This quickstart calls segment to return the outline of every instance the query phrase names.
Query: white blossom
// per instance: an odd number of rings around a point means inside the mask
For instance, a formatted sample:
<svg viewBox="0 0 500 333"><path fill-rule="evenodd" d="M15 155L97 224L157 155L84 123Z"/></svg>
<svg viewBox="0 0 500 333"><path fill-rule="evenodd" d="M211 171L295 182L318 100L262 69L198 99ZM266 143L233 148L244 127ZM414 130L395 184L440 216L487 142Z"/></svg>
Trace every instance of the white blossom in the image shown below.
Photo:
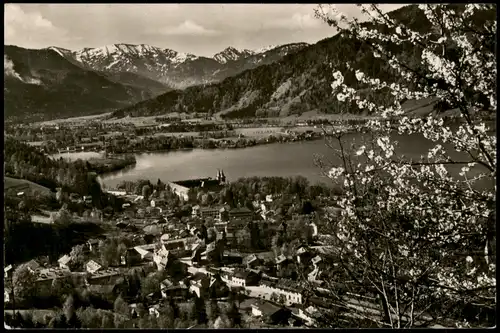
<svg viewBox="0 0 500 333"><path fill-rule="evenodd" d="M488 21L475 32L470 32L469 23L473 14L491 8L486 4L466 4L464 13L460 13L441 4L426 4L418 6L435 30L427 33L418 32L377 10L376 5L362 5L362 11L373 25L384 25L395 33L385 33L341 16L342 23L347 29L343 34L369 43L375 58L381 58L395 74L397 79L385 81L362 72L354 63L344 67L355 76L359 90L349 86L344 82L345 73L334 72L332 89L338 100L377 115L365 125L375 135L372 142L365 142L353 151L352 159L364 155L369 160L363 165L352 163L353 170L338 170L328 173L333 180L344 186L345 192L338 204L344 209L338 232L341 243L351 250L356 248L356 255L348 258L350 266L368 270L365 251L358 244L365 241L359 230L370 233L370 243L376 243L377 249L391 253L399 274L406 274L416 280L424 271L443 287L419 291L422 297L447 295L458 299L463 295L450 290L475 290L480 287L489 287L468 295L472 298L477 294L491 299L496 285L496 263L490 263L487 271L478 268L478 261L469 256L462 260L450 260L454 252L473 251L469 242L476 234L485 243L485 222L494 215L496 199L496 136L476 114L482 112L496 113L496 54L489 49L496 32L496 21ZM420 100L429 98L454 105L462 117L459 125L446 126L443 119L434 116L420 117L405 114L401 104L406 100ZM420 158L401 156L396 152L397 144L393 138L394 131L401 135L420 135L429 141L430 146ZM399 54L388 50L386 46L391 43L404 49L408 43L421 48L421 58L417 60L418 75L411 68L412 64ZM413 222L412 227L408 230L397 224L391 225L389 216L394 213L401 214ZM375 188L377 193L370 201L369 218L357 212L367 212L360 206L366 196L370 197L369 188ZM382 103L366 94L367 89L374 95L386 92L392 101ZM493 189L480 190L477 186L479 180L491 182ZM410 244L424 239L426 246L410 249ZM369 220L373 222L373 232L366 227ZM477 93L485 97L480 101L472 95ZM430 248L436 251L434 258L427 252ZM482 101L489 100L488 110ZM383 268L381 262L376 264L378 270ZM386 280L386 287L395 288ZM449 56L451 46L455 57ZM382 281L374 280L379 288ZM465 322L456 326L470 326ZM400 296L406 298L404 290Z"/></svg>
<svg viewBox="0 0 500 333"><path fill-rule="evenodd" d="M358 151L357 150L355 154L358 156L362 155L365 151L366 147L366 145L365 147L364 145L360 147Z"/></svg>

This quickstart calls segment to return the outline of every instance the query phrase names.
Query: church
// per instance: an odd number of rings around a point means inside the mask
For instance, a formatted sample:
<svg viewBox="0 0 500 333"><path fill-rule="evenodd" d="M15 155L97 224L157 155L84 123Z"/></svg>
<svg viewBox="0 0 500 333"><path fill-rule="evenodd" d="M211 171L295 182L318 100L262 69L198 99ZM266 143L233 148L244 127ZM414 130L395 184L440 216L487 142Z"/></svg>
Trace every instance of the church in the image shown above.
<svg viewBox="0 0 500 333"><path fill-rule="evenodd" d="M203 191L212 192L219 192L226 184L226 177L223 170L218 170L217 173L216 178L214 179L210 177L206 178L193 179L187 180L182 180L171 182L168 184L172 191L180 197L187 201L188 199L188 193L189 189L194 188L198 188Z"/></svg>

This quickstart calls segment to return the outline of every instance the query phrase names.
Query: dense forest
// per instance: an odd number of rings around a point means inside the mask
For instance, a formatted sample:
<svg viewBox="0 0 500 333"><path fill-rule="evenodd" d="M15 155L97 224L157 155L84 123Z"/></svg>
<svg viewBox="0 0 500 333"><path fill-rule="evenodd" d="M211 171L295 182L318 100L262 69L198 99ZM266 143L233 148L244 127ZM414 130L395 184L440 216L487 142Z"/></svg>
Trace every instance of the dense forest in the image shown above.
<svg viewBox="0 0 500 333"><path fill-rule="evenodd" d="M97 179L97 173L102 169L106 170L117 166L104 167L96 163L85 162L79 159L73 162L67 161L61 158L57 160L51 158L40 152L35 148L20 142L14 139L6 137L4 148L5 168L5 176L16 178L25 179L48 188L53 192L57 191L57 197L68 197L72 192L81 196L90 196L92 200L92 206L98 209L105 209L112 212L121 210L121 201L114 196L103 193L100 184ZM42 200L45 205L53 205L53 203L42 198L29 198L37 202ZM80 207L75 207L71 210L81 212L84 206ZM122 163L130 163L125 158Z"/></svg>
<svg viewBox="0 0 500 333"><path fill-rule="evenodd" d="M100 194L100 188L95 176L92 172L90 164L79 160L75 162L69 162L62 159L56 160L52 159L36 149L14 139L7 137L4 144L5 175L29 180L36 183L54 190L58 187L68 187L71 191L84 195L96 195L98 198Z"/></svg>

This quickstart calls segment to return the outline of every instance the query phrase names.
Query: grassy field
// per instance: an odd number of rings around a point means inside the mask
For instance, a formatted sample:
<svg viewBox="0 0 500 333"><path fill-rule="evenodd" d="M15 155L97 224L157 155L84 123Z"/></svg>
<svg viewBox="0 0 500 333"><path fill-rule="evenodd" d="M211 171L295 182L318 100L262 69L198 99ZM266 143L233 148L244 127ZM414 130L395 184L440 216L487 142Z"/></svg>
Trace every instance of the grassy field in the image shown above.
<svg viewBox="0 0 500 333"><path fill-rule="evenodd" d="M153 137L159 137L163 136L170 137L188 137L192 136L195 137L199 136L199 132L175 132L169 133L165 132L162 132L158 133L154 133Z"/></svg>
<svg viewBox="0 0 500 333"><path fill-rule="evenodd" d="M4 177L4 194L9 195L16 196L18 192L23 192L27 195L33 195L38 194L44 196L50 196L54 195L49 189L45 187L26 180L13 178L9 177Z"/></svg>
<svg viewBox="0 0 500 333"><path fill-rule="evenodd" d="M52 126L60 124L76 122L83 122L97 120L101 118L104 118L112 114L110 113L106 113L102 114L86 116L69 118L52 120L35 123L34 125L43 126Z"/></svg>
<svg viewBox="0 0 500 333"><path fill-rule="evenodd" d="M278 134L282 132L282 128L278 127L257 127L253 128L239 128L235 129L236 134L241 134L246 137L252 138L267 137L272 134L274 135Z"/></svg>
<svg viewBox="0 0 500 333"><path fill-rule="evenodd" d="M187 121L203 123L212 123L216 120L222 120L217 115L211 120L207 120L199 118L187 119L192 115L184 113L183 114L175 113L168 113L161 115L137 117L111 118L107 119L112 113L105 113L103 114L54 120L36 123L34 125L53 125L80 122L93 121L101 119L104 123L113 124L132 124L138 127L157 125L159 124L156 120L157 117L178 117ZM290 124L299 121L318 119L326 119L334 121L338 121L354 119L368 119L372 116L348 114L322 114L316 110L312 110L298 115L289 115L285 117L278 118L274 117L265 119L272 121L278 120L281 125ZM426 116L432 113L436 100L434 97L417 101L408 101L402 104L408 115L417 116Z"/></svg>
<svg viewBox="0 0 500 333"><path fill-rule="evenodd" d="M136 117L134 117L126 116L128 117L120 118L112 118L104 120L103 123L112 124L132 124L138 127L143 126L156 125L157 123L155 119L156 118L161 116Z"/></svg>

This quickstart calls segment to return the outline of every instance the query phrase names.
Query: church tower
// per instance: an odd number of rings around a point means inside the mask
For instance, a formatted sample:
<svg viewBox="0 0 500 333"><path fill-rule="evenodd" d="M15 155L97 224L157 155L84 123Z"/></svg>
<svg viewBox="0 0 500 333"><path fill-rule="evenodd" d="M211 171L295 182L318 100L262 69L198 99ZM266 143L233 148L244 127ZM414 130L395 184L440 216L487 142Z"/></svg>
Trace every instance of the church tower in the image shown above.
<svg viewBox="0 0 500 333"><path fill-rule="evenodd" d="M218 168L217 176L216 178L220 185L221 185L225 184L226 180L226 178L224 174L223 170L219 170Z"/></svg>

